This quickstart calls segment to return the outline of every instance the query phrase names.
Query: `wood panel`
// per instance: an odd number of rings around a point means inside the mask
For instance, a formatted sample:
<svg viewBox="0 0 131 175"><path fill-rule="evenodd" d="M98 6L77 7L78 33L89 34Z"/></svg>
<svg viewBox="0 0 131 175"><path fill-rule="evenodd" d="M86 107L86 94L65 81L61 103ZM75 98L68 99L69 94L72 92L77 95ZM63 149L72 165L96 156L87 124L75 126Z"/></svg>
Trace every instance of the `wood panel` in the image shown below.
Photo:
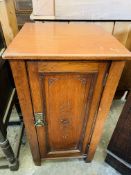
<svg viewBox="0 0 131 175"><path fill-rule="evenodd" d="M124 61L118 62L117 60L116 62L112 62L107 79L105 87L103 91L103 92L99 108L96 121L94 127L94 132L93 130L92 136L90 140L90 144L87 157L87 161L93 160L92 159L93 157L97 146L100 140L101 135L104 124L104 120L105 121L107 116L110 109L111 104L117 87L118 85L119 80L121 76L125 63ZM119 70L118 68L119 66ZM105 105L106 103L106 107Z"/></svg>
<svg viewBox="0 0 131 175"><path fill-rule="evenodd" d="M88 139L90 135L90 131L94 120L94 116L99 103L100 95L102 90L103 84L102 84L105 74L107 70L107 62L100 63L96 62L82 62L78 61L74 62L41 62L41 61L37 63L35 62L28 62L28 68L30 84L34 111L39 113L43 112L46 117L47 126L38 128L37 131L41 153L41 157L45 157L49 158L54 157L61 157L69 155L69 149L71 155L78 156L86 155ZM92 111L89 118L88 114L91 107ZM90 123L87 124L88 128L86 129L86 122ZM80 152L76 154L76 150ZM94 91L94 95L92 94Z"/></svg>
<svg viewBox="0 0 131 175"><path fill-rule="evenodd" d="M77 72L86 73L87 71L90 72L94 72L94 73L98 71L99 63L100 62L91 62L89 61L87 65L87 62L83 61L84 62L78 61L74 62L70 61L69 63L69 61L65 62L60 62L52 61L54 62L48 61L50 62L38 62L38 72L42 73L45 72L45 73L54 72L54 73L57 72L57 73L60 72L67 72L71 73L72 71L72 73Z"/></svg>
<svg viewBox="0 0 131 175"><path fill-rule="evenodd" d="M45 83L46 103L46 112L48 127L48 144L50 150L53 151L58 151L63 150L63 151L80 149L79 148L82 143L81 139L81 137L84 133L83 129L86 121L87 121L88 113L86 116L86 110L89 109L89 103L90 103L89 99L91 100L93 90L96 79L97 73L90 74L80 74L78 73L74 75L70 74L63 74L55 75L57 74L50 75L46 75L44 79L46 79L41 83Z"/></svg>

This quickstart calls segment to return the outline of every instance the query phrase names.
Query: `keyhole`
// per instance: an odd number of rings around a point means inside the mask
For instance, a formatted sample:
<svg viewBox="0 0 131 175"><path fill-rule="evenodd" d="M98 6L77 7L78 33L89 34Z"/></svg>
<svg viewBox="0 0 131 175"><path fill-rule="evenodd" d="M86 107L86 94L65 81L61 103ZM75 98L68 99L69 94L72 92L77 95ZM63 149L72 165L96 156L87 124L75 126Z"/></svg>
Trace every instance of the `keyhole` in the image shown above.
<svg viewBox="0 0 131 175"><path fill-rule="evenodd" d="M61 123L65 126L69 125L69 123L70 123L68 119L61 119Z"/></svg>

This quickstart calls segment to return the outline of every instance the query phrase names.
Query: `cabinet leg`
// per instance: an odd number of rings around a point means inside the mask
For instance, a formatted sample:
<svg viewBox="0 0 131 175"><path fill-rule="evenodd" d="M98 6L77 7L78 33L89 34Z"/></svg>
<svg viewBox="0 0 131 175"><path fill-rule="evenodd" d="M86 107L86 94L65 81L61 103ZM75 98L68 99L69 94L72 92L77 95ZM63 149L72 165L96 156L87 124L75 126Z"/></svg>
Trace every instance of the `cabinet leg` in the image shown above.
<svg viewBox="0 0 131 175"><path fill-rule="evenodd" d="M39 161L33 160L34 164L37 166L41 166L41 161Z"/></svg>
<svg viewBox="0 0 131 175"><path fill-rule="evenodd" d="M15 107L19 117L20 121L23 122L23 119L21 110L19 102L17 95L16 93L15 102Z"/></svg>
<svg viewBox="0 0 131 175"><path fill-rule="evenodd" d="M16 159L13 151L9 142L3 135L1 131L0 132L0 146L5 155L7 160L8 160L9 164L9 166L10 170L14 171L18 170L19 166L19 161L18 163L17 157Z"/></svg>
<svg viewBox="0 0 131 175"><path fill-rule="evenodd" d="M89 158L86 157L82 159L86 162L84 163L90 163L92 161L87 159Z"/></svg>

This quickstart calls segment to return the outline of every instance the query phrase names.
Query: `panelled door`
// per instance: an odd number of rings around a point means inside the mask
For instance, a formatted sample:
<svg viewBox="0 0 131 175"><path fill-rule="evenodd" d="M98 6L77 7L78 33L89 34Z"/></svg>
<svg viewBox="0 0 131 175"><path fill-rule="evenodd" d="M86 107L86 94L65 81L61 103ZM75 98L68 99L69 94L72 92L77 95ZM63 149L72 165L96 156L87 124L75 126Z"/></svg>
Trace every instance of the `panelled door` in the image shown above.
<svg viewBox="0 0 131 175"><path fill-rule="evenodd" d="M34 111L35 123L37 131L39 145L42 158L65 157L82 157L86 156L87 151L89 142L92 132L93 128L92 127L95 120L103 86L104 79L108 66L107 62L92 62L86 61L82 62L78 61L27 61L27 67L29 76L29 80L31 91L32 102Z"/></svg>

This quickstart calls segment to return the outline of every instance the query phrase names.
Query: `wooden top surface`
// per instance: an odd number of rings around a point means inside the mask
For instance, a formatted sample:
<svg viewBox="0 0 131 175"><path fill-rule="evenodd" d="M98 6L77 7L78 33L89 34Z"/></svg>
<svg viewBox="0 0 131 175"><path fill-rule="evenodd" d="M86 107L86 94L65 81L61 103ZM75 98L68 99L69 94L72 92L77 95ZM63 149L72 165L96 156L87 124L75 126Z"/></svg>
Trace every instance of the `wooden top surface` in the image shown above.
<svg viewBox="0 0 131 175"><path fill-rule="evenodd" d="M131 53L118 41L114 37L99 26L93 24L71 23L53 23L49 22L47 23L26 23L20 31L4 53L3 58L8 59L32 59L55 60L84 60L131 60Z"/></svg>

